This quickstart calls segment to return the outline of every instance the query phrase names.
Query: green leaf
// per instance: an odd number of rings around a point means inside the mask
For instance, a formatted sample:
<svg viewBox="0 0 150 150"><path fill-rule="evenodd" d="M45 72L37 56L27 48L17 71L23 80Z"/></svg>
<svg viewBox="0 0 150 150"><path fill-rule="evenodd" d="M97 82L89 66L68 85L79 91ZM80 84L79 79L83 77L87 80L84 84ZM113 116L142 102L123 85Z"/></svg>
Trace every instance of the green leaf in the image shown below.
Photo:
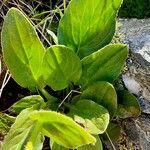
<svg viewBox="0 0 150 150"><path fill-rule="evenodd" d="M70 110L69 115L73 117L75 121L76 122L84 127L89 133L97 135L100 134L104 133L107 128L107 127L109 123L109 114L107 110L103 107L92 101L88 100L79 100L73 108L73 109Z"/></svg>
<svg viewBox="0 0 150 150"><path fill-rule="evenodd" d="M36 123L29 119L29 117L33 111L32 109L25 109L18 115L15 122L12 126L9 132L4 140L4 142L2 146L1 150L23 150L23 149L27 150L27 147L29 147L29 143L33 149L31 150L41 150L43 145L44 138L39 132L38 133L39 129L37 131L37 126L39 126L40 125Z"/></svg>
<svg viewBox="0 0 150 150"><path fill-rule="evenodd" d="M68 150L68 148L63 147L60 145L59 145L55 142L51 140L50 141L50 146L51 150Z"/></svg>
<svg viewBox="0 0 150 150"><path fill-rule="evenodd" d="M80 99L90 99L101 105L106 108L109 112L111 116L112 117L116 111L117 109L117 97L114 87L110 83L103 81L99 82L96 82L87 87L82 93Z"/></svg>
<svg viewBox="0 0 150 150"><path fill-rule="evenodd" d="M71 100L71 104L73 104L73 105L79 100L80 100L81 95L78 95L74 96Z"/></svg>
<svg viewBox="0 0 150 150"><path fill-rule="evenodd" d="M113 141L117 141L119 138L121 130L121 127L117 124L113 123L109 123L109 125L106 131L109 136L109 138ZM106 140L106 142L109 141L109 140L106 134L104 133L102 136L103 141L105 142Z"/></svg>
<svg viewBox="0 0 150 150"><path fill-rule="evenodd" d="M54 32L50 30L46 29L48 30L46 30L48 34L52 37L53 40L56 45L58 44L58 39Z"/></svg>
<svg viewBox="0 0 150 150"><path fill-rule="evenodd" d="M12 105L10 109L12 110L10 111L16 111L14 112L19 113L23 110L27 108L34 107L32 108L38 109L42 108L45 104L43 98L41 96L37 95L30 95L32 96L28 96L21 99Z"/></svg>
<svg viewBox="0 0 150 150"><path fill-rule="evenodd" d="M48 48L45 54L43 61L43 76L46 83L54 90L61 90L67 87L70 83L70 82L74 82L78 81L81 75L82 70L81 66L81 62L77 55L70 49L64 46L56 45L54 46L50 46L52 47Z"/></svg>
<svg viewBox="0 0 150 150"><path fill-rule="evenodd" d="M118 96L118 103L119 103L116 115L121 118L136 117L138 117L141 113L140 105L139 104L135 96L129 92L125 90L121 90L123 91L119 91L117 92Z"/></svg>
<svg viewBox="0 0 150 150"><path fill-rule="evenodd" d="M111 41L115 31L116 14L121 4L122 0L71 0L71 1L66 11L59 24L58 33L58 42L71 48L78 54L80 58L82 58L96 51L106 45Z"/></svg>
<svg viewBox="0 0 150 150"><path fill-rule="evenodd" d="M66 116L56 112L50 111L38 111L31 114L30 118L42 124L42 133L48 137L49 137L58 144L64 147L74 149L80 146L87 144L94 144L96 141L94 137L92 136L76 123L70 118Z"/></svg>
<svg viewBox="0 0 150 150"><path fill-rule="evenodd" d="M81 83L84 87L85 86L88 84L90 84L97 81L106 81L111 82L115 80L119 75L124 65L125 61L127 57L128 51L127 46L122 44L111 44L88 56L83 59L82 60L82 67L83 71L82 76L79 82L80 85Z"/></svg>
<svg viewBox="0 0 150 150"><path fill-rule="evenodd" d="M2 30L2 46L4 58L4 60L7 66L11 73L14 80L23 87L28 88L32 90L36 90L37 84L42 84L40 83L42 82L38 81L40 77L40 71L41 63L45 50L42 44L39 39L34 27L32 25L26 17L22 12L15 8L11 8L8 12L5 18ZM44 85L39 85L42 86Z"/></svg>
<svg viewBox="0 0 150 150"><path fill-rule="evenodd" d="M99 137L100 136L95 136L95 137L97 141L95 145L91 145L90 143L90 145L86 145L79 148L76 150L103 150L102 142L101 141Z"/></svg>
<svg viewBox="0 0 150 150"><path fill-rule="evenodd" d="M1 138L7 134L10 129L11 125L14 123L15 119L15 118L4 113L1 113L0 111L0 134Z"/></svg>

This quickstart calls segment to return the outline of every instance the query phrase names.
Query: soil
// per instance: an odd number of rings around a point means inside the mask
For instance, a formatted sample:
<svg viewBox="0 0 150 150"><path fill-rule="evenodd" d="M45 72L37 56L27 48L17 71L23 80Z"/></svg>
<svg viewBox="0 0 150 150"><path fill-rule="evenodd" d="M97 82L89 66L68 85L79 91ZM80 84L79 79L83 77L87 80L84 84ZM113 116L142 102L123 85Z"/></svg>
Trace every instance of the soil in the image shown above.
<svg viewBox="0 0 150 150"><path fill-rule="evenodd" d="M17 101L25 96L29 95L31 94L29 90L24 88L22 88L11 78L8 83L3 90L2 95L2 97L0 99L0 103L1 103L0 107L0 111L2 111L6 110L13 104Z"/></svg>

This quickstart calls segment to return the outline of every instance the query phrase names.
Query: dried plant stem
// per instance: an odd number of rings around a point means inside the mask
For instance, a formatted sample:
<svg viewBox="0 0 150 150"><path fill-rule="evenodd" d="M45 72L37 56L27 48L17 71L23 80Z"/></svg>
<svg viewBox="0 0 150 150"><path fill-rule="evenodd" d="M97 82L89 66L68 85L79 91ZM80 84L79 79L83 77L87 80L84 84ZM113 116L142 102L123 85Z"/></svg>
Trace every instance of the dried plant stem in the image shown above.
<svg viewBox="0 0 150 150"><path fill-rule="evenodd" d="M66 0L63 0L63 1L64 13L66 9Z"/></svg>
<svg viewBox="0 0 150 150"><path fill-rule="evenodd" d="M8 82L11 76L9 73L9 70L7 70L5 74L4 79L2 85L0 89L0 99L2 95L2 93L4 88Z"/></svg>
<svg viewBox="0 0 150 150"><path fill-rule="evenodd" d="M113 149L113 150L117 150L116 149L114 145L107 132L105 131L107 137L110 142Z"/></svg>
<svg viewBox="0 0 150 150"><path fill-rule="evenodd" d="M76 93L80 94L83 93L75 90L71 90L67 95L62 101L59 105L57 109L58 110L62 105L65 101L72 93Z"/></svg>

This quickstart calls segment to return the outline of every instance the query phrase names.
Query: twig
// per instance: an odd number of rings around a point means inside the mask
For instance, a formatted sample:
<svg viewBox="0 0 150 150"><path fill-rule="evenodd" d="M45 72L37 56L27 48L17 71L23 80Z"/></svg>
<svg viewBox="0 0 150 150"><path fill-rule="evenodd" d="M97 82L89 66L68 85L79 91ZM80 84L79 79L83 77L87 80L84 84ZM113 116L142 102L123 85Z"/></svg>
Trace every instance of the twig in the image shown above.
<svg viewBox="0 0 150 150"><path fill-rule="evenodd" d="M65 101L72 93L76 93L80 94L83 93L75 90L71 90L67 95L62 101L59 105L57 109L58 110L62 105Z"/></svg>
<svg viewBox="0 0 150 150"><path fill-rule="evenodd" d="M2 84L0 91L0 99L2 95L2 92L4 88L8 82L11 76L9 73L9 70L7 70Z"/></svg>
<svg viewBox="0 0 150 150"><path fill-rule="evenodd" d="M116 149L114 145L107 132L105 130L106 135L108 138L108 139L110 142L112 146L113 150L117 150Z"/></svg>
<svg viewBox="0 0 150 150"><path fill-rule="evenodd" d="M66 0L63 0L63 1L64 13L66 9Z"/></svg>

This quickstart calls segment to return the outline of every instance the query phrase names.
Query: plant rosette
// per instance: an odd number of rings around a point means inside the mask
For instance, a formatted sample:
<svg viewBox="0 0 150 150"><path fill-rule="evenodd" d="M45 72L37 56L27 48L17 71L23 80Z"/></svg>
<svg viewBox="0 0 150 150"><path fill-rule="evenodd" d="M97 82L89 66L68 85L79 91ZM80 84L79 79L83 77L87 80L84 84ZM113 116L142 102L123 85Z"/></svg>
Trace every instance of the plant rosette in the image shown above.
<svg viewBox="0 0 150 150"><path fill-rule="evenodd" d="M114 116L123 118L130 117L137 117L140 113L140 107L135 97L127 91L116 91L113 84L120 74L124 66L128 53L128 49L126 45L122 44L109 44L113 37L115 30L117 14L123 0L71 0L66 9L64 14L61 19L58 26L57 37L52 31L47 30L57 45L53 45L48 48L45 48L39 38L34 27L26 15L16 8L11 8L6 15L2 29L1 40L4 60L13 78L19 85L32 91L40 93L40 95L34 95L28 96L18 101L12 106L10 110L18 114L15 121L10 130L5 138L2 146L2 150L42 150L45 135L50 138L50 147L52 150L65 149L92 150L99 150L103 149L100 135L107 133L114 136L110 129L114 128L110 123ZM63 99L52 96L53 95L44 89L47 85L54 91L67 93L67 96ZM79 93L75 97L72 92ZM77 91L75 87L79 87ZM116 131L118 131L115 126Z"/></svg>

